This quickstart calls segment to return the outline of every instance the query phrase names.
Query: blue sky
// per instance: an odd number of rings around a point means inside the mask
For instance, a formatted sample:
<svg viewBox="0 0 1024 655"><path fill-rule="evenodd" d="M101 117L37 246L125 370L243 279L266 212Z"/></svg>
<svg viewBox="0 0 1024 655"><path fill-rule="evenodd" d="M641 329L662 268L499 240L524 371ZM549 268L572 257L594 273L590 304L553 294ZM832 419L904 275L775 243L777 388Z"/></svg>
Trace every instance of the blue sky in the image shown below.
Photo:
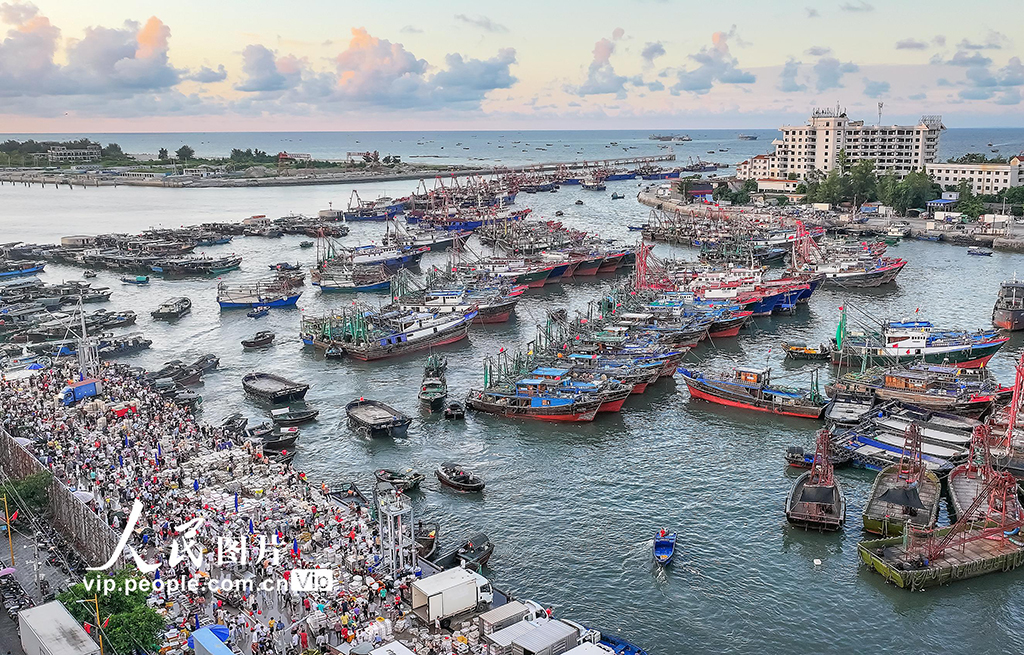
<svg viewBox="0 0 1024 655"><path fill-rule="evenodd" d="M1024 32L1020 1L991 0L969 6L945 0L888 2L853 0L826 3L730 1L706 3L647 0L537 2L415 2L407 0L271 2L260 0L150 2L145 0L50 1L0 1L0 121L8 132L243 130L772 127L805 118L812 107L842 104L852 116L873 120L882 101L885 122L911 121L923 114L942 114L948 127L1024 125L1020 109L1024 75L1016 36Z"/></svg>

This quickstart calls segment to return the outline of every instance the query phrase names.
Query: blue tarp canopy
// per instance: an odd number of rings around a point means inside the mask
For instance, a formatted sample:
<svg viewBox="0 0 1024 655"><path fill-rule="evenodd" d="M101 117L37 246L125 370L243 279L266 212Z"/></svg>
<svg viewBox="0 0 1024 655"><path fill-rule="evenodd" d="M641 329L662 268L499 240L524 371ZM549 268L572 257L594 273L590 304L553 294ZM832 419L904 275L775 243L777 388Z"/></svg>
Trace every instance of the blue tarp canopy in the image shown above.
<svg viewBox="0 0 1024 655"><path fill-rule="evenodd" d="M929 206L936 205L945 205L952 204L956 202L955 200L947 199L937 199L926 202Z"/></svg>

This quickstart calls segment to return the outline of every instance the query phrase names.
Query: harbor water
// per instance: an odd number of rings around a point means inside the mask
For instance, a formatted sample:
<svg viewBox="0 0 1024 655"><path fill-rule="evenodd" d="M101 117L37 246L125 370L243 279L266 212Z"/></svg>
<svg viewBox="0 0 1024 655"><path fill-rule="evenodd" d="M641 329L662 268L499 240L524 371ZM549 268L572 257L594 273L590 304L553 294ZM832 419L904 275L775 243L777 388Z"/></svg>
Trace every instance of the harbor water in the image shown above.
<svg viewBox="0 0 1024 655"><path fill-rule="evenodd" d="M319 421L301 428L295 467L333 486L355 481L368 490L374 469L414 467L429 475L421 492L412 495L417 517L441 521L442 551L459 543L475 531L485 532L497 546L488 571L498 586L555 608L555 613L633 639L655 655L687 653L880 652L897 646L905 652L945 652L953 643L971 643L980 653L1013 649L1024 612L1024 573L989 576L915 594L896 589L857 565L860 515L873 475L865 471L838 470L849 505L847 530L836 534L805 533L787 526L782 506L793 479L782 461L787 445L812 446L817 424L691 402L682 381L663 380L627 402L620 414L602 415L593 423L568 426L506 420L470 413L463 424L423 414L416 399L425 354L376 363L324 359L303 348L297 334L301 314L320 315L352 302L352 295L323 295L308 285L296 308L253 321L242 311L220 311L215 301L217 279L164 280L154 275L149 286L122 285L116 273L101 270L92 285L113 288L112 302L87 308L131 309L139 313L137 329L153 340L152 349L124 360L153 370L172 358L187 361L209 351L221 357L221 367L204 378L201 417L213 423L238 410L257 423L268 418L268 409L243 396L240 377L255 369L310 383L307 403L320 411ZM920 318L948 327L987 328L1000 281L1024 270L1024 256L997 252L991 257L970 257L964 249L940 243L906 241L889 251L910 261L893 289L819 292L793 316L760 317L737 338L702 344L685 359L687 366L722 370L734 364L771 365L776 378L795 385L808 384L814 361L798 366L782 361L781 340L819 343L834 335L841 305L856 307L879 319ZM64 235L130 232L266 214L269 218L345 205L351 186L188 190L117 188L62 189L0 185L0 241L55 242ZM473 326L469 340L446 347L450 393L460 396L482 381L482 358L500 350L525 347L549 309L581 309L621 276L530 290L507 324ZM605 193L564 186L559 192L519 196L516 203L549 220L561 209L564 223L626 242L637 238L626 226L644 223L650 210L634 201L639 182L610 182ZM244 258L241 270L222 275L223 282L241 282L269 275L268 265L284 261L310 266L316 253L298 246L303 237L236 237L231 244L206 248L208 254L240 253ZM384 401L415 417L407 438L366 440L345 427L344 404L360 396ZM442 461L460 461L488 482L483 495L461 495L439 485L430 472ZM665 571L651 564L651 536L662 527L680 533L676 559ZM153 321L148 314L167 298L184 295L193 299L193 312L175 323ZM990 363L1002 383L1012 382L1012 362L1024 344L1018 334ZM362 198L407 195L415 183L394 182L358 186ZM274 346L244 353L239 342L262 328L278 333ZM382 224L353 224L347 245L381 238ZM43 280L81 279L81 269L48 264ZM694 251L658 244L656 256L694 257ZM443 263L444 254L430 253L422 267ZM386 295L363 294L360 301L385 302ZM825 366L822 383L833 375ZM612 191L627 197L610 201Z"/></svg>

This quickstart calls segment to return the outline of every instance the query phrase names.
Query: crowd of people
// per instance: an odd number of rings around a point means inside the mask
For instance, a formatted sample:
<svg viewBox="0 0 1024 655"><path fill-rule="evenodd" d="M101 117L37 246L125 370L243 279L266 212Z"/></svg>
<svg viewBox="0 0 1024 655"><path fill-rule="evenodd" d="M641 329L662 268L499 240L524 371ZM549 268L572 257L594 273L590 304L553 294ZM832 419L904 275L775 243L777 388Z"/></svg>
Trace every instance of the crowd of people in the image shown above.
<svg viewBox="0 0 1024 655"><path fill-rule="evenodd" d="M163 589L154 592L150 603L164 613L169 627L185 632L214 623L227 626L231 645L242 653L287 655L313 648L388 641L411 626L400 598L413 572L400 572L398 579L375 571L380 545L378 527L355 498L340 498L287 465L270 461L255 445L221 428L199 423L190 409L160 396L137 372L122 365L106 365L102 372L102 396L66 406L56 396L76 374L71 365L60 365L30 377L0 382L0 422L9 433L32 440L27 447L63 484L92 498L86 501L117 535L130 534L124 562L141 569L156 566L149 575L162 581ZM331 569L339 585L329 592L290 592L287 581L294 569ZM202 580L198 590L173 587L170 580ZM136 502L142 503L138 520L129 525Z"/></svg>

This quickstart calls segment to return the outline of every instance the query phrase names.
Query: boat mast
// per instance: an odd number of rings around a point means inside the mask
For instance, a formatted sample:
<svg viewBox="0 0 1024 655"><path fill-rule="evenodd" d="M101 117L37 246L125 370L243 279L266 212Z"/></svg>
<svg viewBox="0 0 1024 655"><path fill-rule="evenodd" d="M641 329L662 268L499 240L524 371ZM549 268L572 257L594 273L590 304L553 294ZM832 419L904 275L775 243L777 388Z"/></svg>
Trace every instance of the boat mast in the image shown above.
<svg viewBox="0 0 1024 655"><path fill-rule="evenodd" d="M77 352L80 369L80 380L98 376L100 367L97 347L94 339L88 337L82 298L80 294L78 304L78 308L81 334L78 341Z"/></svg>

